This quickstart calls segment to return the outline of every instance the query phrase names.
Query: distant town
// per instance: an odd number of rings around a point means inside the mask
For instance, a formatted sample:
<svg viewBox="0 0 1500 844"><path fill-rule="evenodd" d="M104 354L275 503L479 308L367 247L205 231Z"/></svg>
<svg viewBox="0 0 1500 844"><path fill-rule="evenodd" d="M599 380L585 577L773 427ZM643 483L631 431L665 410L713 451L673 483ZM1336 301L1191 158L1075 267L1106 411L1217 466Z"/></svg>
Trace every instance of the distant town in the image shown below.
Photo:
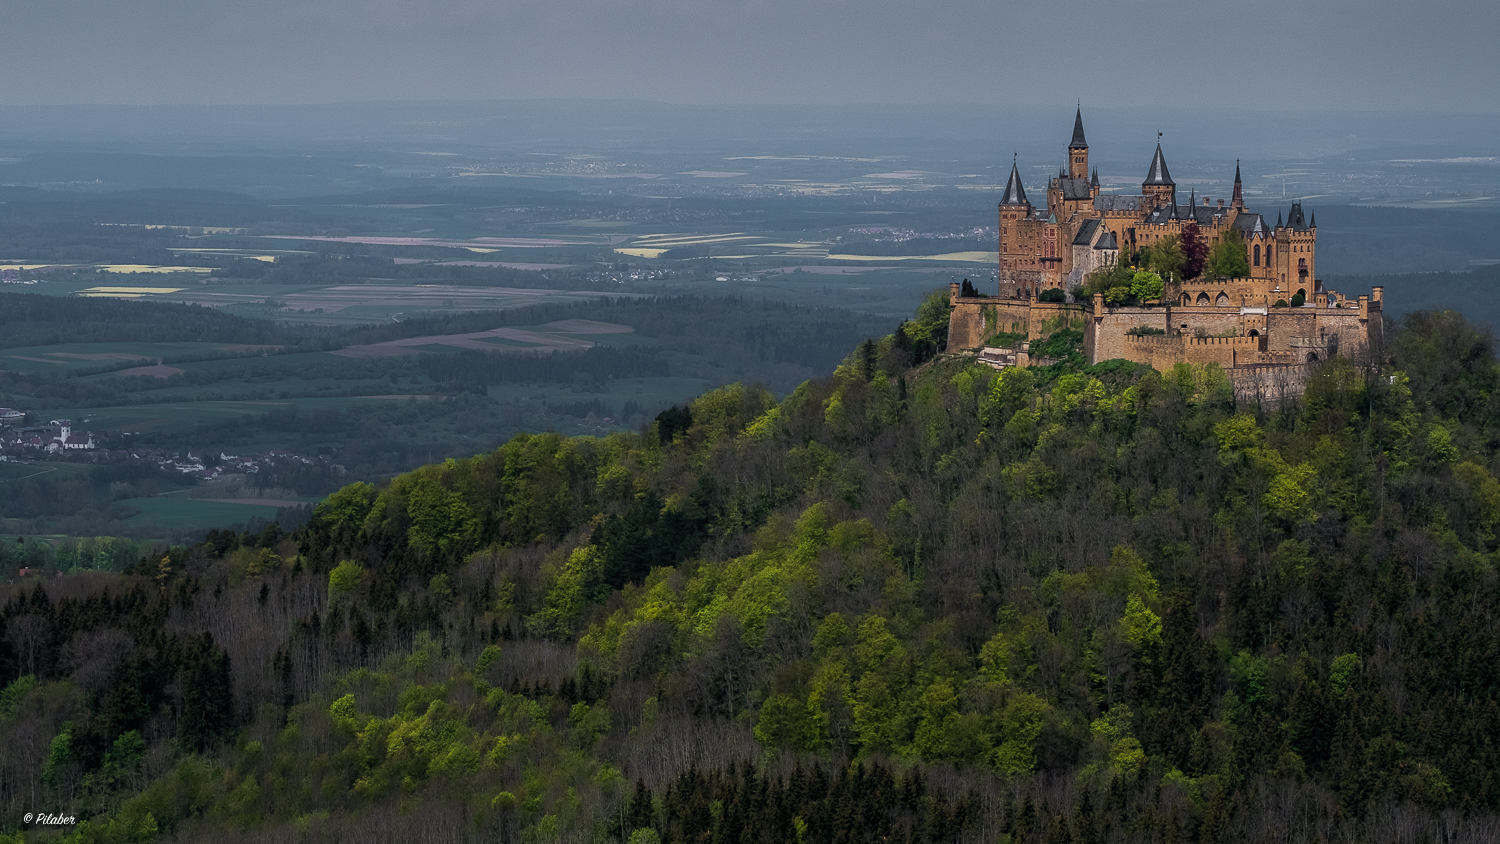
<svg viewBox="0 0 1500 844"><path fill-rule="evenodd" d="M268 468L298 465L324 465L338 471L342 468L332 464L329 454L311 458L276 449L261 453L241 455L165 448L132 448L122 441L134 435L127 433L117 433L96 437L92 431L79 430L70 419L53 419L44 424L28 424L27 413L10 408L0 408L0 462L26 462L61 455L73 460L81 459L92 462L150 461L163 469L201 480L212 480L226 474L255 475Z"/></svg>

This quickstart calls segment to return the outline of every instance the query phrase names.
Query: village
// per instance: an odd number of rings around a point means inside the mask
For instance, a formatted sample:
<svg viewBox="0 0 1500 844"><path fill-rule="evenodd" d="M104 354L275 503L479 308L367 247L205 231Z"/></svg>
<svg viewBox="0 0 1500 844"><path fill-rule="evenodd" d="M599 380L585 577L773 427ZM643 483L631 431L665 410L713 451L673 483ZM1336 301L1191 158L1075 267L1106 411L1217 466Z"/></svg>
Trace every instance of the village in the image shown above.
<svg viewBox="0 0 1500 844"><path fill-rule="evenodd" d="M76 428L71 419L53 419L43 425L27 424L27 413L10 408L0 408L0 462L26 463L57 457L99 463L144 461L198 480L208 481L229 474L255 475L268 468L302 465L306 466L321 465L332 467L330 455L309 458L276 448L262 453L240 455L224 453L215 454L202 450L175 450L168 448L130 447L128 441L134 435L130 433L101 434L97 439L93 432Z"/></svg>

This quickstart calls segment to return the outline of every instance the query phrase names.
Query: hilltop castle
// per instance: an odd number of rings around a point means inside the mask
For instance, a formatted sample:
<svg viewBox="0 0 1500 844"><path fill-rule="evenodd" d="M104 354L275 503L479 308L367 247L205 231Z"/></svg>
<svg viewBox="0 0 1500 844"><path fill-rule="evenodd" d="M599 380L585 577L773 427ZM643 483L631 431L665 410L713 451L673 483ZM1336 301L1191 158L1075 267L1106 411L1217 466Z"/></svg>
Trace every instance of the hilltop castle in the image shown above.
<svg viewBox="0 0 1500 844"><path fill-rule="evenodd" d="M1296 202L1272 224L1245 206L1238 162L1230 200L1198 201L1195 190L1182 205L1159 140L1138 195L1102 194L1097 169L1091 170L1080 108L1067 149L1067 165L1048 181L1045 208L1033 207L1014 162L999 205L998 295L963 296L957 283L951 289L950 349L980 349L996 334L1024 335L1035 340L1063 326L1083 327L1085 353L1090 363L1122 358L1164 369L1176 363L1218 363L1239 381L1266 381L1265 367L1301 367L1279 373L1278 381L1297 380L1302 369L1333 354L1360 354L1381 337L1382 288L1352 301L1324 287L1315 274L1317 221ZM1108 307L1099 293L1089 301L1037 301L1046 290L1073 291L1093 273L1173 236L1179 238L1191 226L1209 249L1235 234L1243 244L1248 275L1238 278L1168 279L1162 301L1130 307ZM1017 342L1011 352L1024 362L1027 351Z"/></svg>

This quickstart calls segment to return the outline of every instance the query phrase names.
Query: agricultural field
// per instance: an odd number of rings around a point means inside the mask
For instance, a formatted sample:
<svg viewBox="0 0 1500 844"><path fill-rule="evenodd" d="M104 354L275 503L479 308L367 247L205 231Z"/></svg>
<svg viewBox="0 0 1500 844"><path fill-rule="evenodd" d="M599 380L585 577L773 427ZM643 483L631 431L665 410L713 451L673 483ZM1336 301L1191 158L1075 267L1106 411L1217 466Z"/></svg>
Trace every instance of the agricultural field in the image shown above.
<svg viewBox="0 0 1500 844"><path fill-rule="evenodd" d="M138 512L123 521L129 527L146 533L158 528L162 533L175 534L250 522L256 519L267 521L274 519L279 508L303 504L316 499L285 501L219 501L189 498L181 495L171 495L120 500L118 505Z"/></svg>

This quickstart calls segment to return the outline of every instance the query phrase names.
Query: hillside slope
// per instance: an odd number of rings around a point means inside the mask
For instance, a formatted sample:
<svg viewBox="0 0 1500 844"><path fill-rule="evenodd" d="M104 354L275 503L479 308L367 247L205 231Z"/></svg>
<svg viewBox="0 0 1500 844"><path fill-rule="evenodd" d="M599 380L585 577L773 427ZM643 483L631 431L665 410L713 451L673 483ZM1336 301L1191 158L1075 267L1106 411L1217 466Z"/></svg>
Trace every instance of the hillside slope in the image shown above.
<svg viewBox="0 0 1500 844"><path fill-rule="evenodd" d="M1498 579L1500 376L1488 339L1451 313L1410 316L1378 372L1327 362L1295 408L1236 408L1222 372L1184 367L1163 374L1120 363L998 372L958 359L929 359L944 320L939 304L777 404L762 391L731 385L661 415L646 431L598 439L521 435L491 454L426 467L379 486L355 484L328 498L293 537L211 534L203 544L142 561L122 578L67 579L7 595L0 639L0 824L45 805L89 819L75 834L83 841L761 841L1492 841L1500 827L1500 591Z"/></svg>

